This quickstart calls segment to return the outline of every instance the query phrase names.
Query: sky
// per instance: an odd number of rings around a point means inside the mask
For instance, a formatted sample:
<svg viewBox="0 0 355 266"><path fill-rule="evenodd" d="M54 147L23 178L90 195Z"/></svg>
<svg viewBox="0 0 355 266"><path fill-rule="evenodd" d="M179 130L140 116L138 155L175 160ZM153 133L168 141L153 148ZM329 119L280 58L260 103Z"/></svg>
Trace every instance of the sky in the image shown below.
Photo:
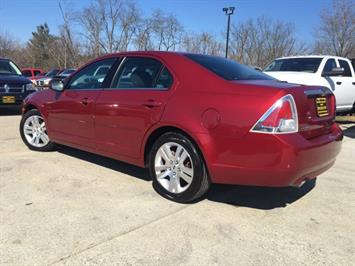
<svg viewBox="0 0 355 266"><path fill-rule="evenodd" d="M184 27L186 31L198 32L205 31L213 33L218 37L221 37L226 28L227 19L222 10L223 7L234 6L237 10L231 19L232 23L239 23L261 15L265 15L276 20L295 23L296 37L300 40L306 43L312 43L315 29L319 23L319 14L324 7L331 6L331 0L228 0L135 0L145 15L149 15L154 10L160 8L164 13L171 14L175 14ZM58 31L58 27L62 22L61 16L58 5L58 0L0 0L0 32L6 32L20 41L25 42L31 37L31 33L36 30L36 26L41 24L47 22L52 33L56 34ZM90 4L91 0L61 0L67 9L79 11Z"/></svg>

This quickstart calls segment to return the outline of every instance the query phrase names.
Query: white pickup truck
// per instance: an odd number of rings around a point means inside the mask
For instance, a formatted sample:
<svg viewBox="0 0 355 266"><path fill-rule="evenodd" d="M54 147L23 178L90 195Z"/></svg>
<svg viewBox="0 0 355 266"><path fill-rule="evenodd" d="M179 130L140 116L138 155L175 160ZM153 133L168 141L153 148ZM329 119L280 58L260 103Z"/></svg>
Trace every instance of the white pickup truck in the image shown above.
<svg viewBox="0 0 355 266"><path fill-rule="evenodd" d="M332 90L336 98L336 106L337 112L350 112L355 110L355 72L349 59L333 56L328 56L310 55L308 56L299 56L287 57L276 59L267 66L264 70L265 73L281 81L298 84L322 86L327 87Z"/></svg>

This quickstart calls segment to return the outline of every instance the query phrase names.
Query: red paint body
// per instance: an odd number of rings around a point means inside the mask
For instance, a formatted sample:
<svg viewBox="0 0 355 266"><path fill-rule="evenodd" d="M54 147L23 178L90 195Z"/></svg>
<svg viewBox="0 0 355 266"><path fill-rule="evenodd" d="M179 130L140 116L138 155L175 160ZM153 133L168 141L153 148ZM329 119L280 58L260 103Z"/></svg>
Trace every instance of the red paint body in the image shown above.
<svg viewBox="0 0 355 266"><path fill-rule="evenodd" d="M150 89L138 90L65 90L61 92L46 90L31 95L24 101L24 108L37 107L46 120L49 137L55 142L107 156L141 166L145 166L145 149L149 138L154 131L167 127L176 128L184 132L196 142L205 160L212 182L219 183L272 186L280 186L297 185L306 179L313 178L332 166L341 147L342 132L334 122L334 106L330 106L331 115L319 119L315 112L314 99L307 97L304 92L317 88L270 81L226 81L180 54L159 52L128 52L110 55L105 57L141 56L152 57L164 63L174 77L174 83L168 91L162 91ZM286 94L291 94L294 98L297 106L300 132L288 134L263 134L250 132L253 125L276 101ZM151 109L143 105L151 99L158 105Z"/></svg>

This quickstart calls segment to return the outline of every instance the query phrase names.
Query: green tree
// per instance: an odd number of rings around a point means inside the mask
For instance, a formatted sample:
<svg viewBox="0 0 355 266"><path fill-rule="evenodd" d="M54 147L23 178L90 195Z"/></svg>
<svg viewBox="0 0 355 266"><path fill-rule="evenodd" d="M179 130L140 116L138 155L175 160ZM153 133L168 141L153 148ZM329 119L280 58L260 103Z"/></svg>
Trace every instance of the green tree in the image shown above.
<svg viewBox="0 0 355 266"><path fill-rule="evenodd" d="M57 63L53 60L52 56L53 52L51 51L55 48L56 37L50 34L50 30L47 24L45 22L44 24L37 26L37 31L32 33L32 37L28 43L28 49L31 55L32 59L32 65L38 67L45 69L48 69L53 67L57 67Z"/></svg>

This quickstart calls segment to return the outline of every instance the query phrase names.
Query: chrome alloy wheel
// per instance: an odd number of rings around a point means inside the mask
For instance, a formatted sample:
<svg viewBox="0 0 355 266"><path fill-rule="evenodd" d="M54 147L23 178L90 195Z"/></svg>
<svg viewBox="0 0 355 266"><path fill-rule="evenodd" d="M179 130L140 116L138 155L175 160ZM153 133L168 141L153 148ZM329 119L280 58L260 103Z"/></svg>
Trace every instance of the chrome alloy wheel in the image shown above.
<svg viewBox="0 0 355 266"><path fill-rule="evenodd" d="M186 149L181 145L177 143L173 142L169 142L163 144L158 150L155 157L155 162L154 164L156 177L158 182L168 191L175 194L183 192L191 185L193 178L194 171L193 168L193 163L190 155Z"/></svg>
<svg viewBox="0 0 355 266"><path fill-rule="evenodd" d="M33 146L39 148L46 146L49 142L49 138L47 134L46 127L44 120L41 116L35 115L31 116L29 116L26 120L24 124L23 131L25 137L28 143Z"/></svg>

